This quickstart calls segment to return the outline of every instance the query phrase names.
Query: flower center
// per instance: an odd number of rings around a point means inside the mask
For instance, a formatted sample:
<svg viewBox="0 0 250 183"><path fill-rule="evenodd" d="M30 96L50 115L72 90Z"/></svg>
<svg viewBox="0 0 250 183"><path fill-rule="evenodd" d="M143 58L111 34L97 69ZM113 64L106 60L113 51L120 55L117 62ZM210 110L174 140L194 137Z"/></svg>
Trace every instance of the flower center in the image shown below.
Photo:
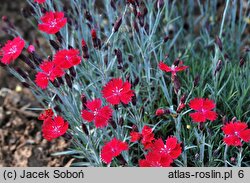
<svg viewBox="0 0 250 183"><path fill-rule="evenodd" d="M207 110L203 108L201 110L202 114L203 113L207 112Z"/></svg>
<svg viewBox="0 0 250 183"><path fill-rule="evenodd" d="M98 110L97 109L93 112L94 114L95 117L98 113Z"/></svg>
<svg viewBox="0 0 250 183"><path fill-rule="evenodd" d="M164 147L161 148L160 153L164 153L169 154L171 152L171 148L167 148L167 146L165 144Z"/></svg>
<svg viewBox="0 0 250 183"><path fill-rule="evenodd" d="M171 68L172 71L175 71L176 66L174 65L172 65Z"/></svg>
<svg viewBox="0 0 250 183"><path fill-rule="evenodd" d="M15 45L10 48L8 53L11 54L15 54L17 51L17 46Z"/></svg>
<svg viewBox="0 0 250 183"><path fill-rule="evenodd" d="M122 88L119 89L117 86L113 91L112 89L113 94L119 96L121 91L124 89Z"/></svg>
<svg viewBox="0 0 250 183"><path fill-rule="evenodd" d="M50 27L55 27L57 24L56 20L54 20L50 22Z"/></svg>

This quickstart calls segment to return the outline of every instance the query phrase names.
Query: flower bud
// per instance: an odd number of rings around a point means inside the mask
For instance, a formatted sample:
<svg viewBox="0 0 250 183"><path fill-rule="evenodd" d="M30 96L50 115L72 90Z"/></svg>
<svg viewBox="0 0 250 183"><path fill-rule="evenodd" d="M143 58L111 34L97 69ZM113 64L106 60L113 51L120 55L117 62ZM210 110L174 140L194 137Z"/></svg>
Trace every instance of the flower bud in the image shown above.
<svg viewBox="0 0 250 183"><path fill-rule="evenodd" d="M137 76L134 81L132 85L134 86L132 87L136 87L138 85L139 81L140 81L138 76Z"/></svg>
<svg viewBox="0 0 250 183"><path fill-rule="evenodd" d="M21 82L24 87L29 88L30 88L30 84L29 84L26 82Z"/></svg>
<svg viewBox="0 0 250 183"><path fill-rule="evenodd" d="M180 100L181 103L185 103L187 96L187 94L183 94Z"/></svg>
<svg viewBox="0 0 250 183"><path fill-rule="evenodd" d="M231 157L230 160L232 164L236 164L236 158L235 157Z"/></svg>
<svg viewBox="0 0 250 183"><path fill-rule="evenodd" d="M34 52L35 52L35 48L34 45L29 45L27 49L28 53L30 53L30 54Z"/></svg>
<svg viewBox="0 0 250 183"><path fill-rule="evenodd" d="M240 63L240 67L243 67L245 64L245 60L242 56L242 58L240 58L240 62L238 63Z"/></svg>
<svg viewBox="0 0 250 183"><path fill-rule="evenodd" d="M60 46L53 40L49 40L51 46L57 51L59 50Z"/></svg>
<svg viewBox="0 0 250 183"><path fill-rule="evenodd" d="M56 80L55 80L51 83L57 88L61 87L60 86L59 82Z"/></svg>
<svg viewBox="0 0 250 183"><path fill-rule="evenodd" d="M63 85L64 85L64 81L62 77L58 77L57 79L60 84Z"/></svg>
<svg viewBox="0 0 250 183"><path fill-rule="evenodd" d="M35 64L40 65L43 61L43 59L35 52L34 51L31 55L32 58L35 63Z"/></svg>
<svg viewBox="0 0 250 183"><path fill-rule="evenodd" d="M156 110L155 115L157 116L161 116L165 114L165 110L160 108Z"/></svg>
<svg viewBox="0 0 250 183"><path fill-rule="evenodd" d="M9 22L9 21L8 17L4 15L3 17L2 15L2 21L5 22Z"/></svg>
<svg viewBox="0 0 250 183"><path fill-rule="evenodd" d="M76 77L76 72L74 67L72 67L69 69L70 73L70 74L73 78L72 79Z"/></svg>
<svg viewBox="0 0 250 183"><path fill-rule="evenodd" d="M155 5L154 4L155 9L162 9L164 5L164 0L156 0Z"/></svg>
<svg viewBox="0 0 250 183"><path fill-rule="evenodd" d="M44 7L41 7L41 11L44 15L47 11L48 10Z"/></svg>
<svg viewBox="0 0 250 183"><path fill-rule="evenodd" d="M235 117L234 117L230 120L233 122L237 122L237 118Z"/></svg>
<svg viewBox="0 0 250 183"><path fill-rule="evenodd" d="M138 11L137 15L139 22L140 26L143 27L144 27L144 16L139 12Z"/></svg>
<svg viewBox="0 0 250 183"><path fill-rule="evenodd" d="M16 72L21 75L24 79L28 79L28 74L20 68L18 67L19 68L15 68Z"/></svg>
<svg viewBox="0 0 250 183"><path fill-rule="evenodd" d="M110 0L110 6L114 9L112 10L116 11L116 5L114 0Z"/></svg>
<svg viewBox="0 0 250 183"><path fill-rule="evenodd" d="M117 32L119 29L122 23L122 17L119 17L116 21L113 28L113 32Z"/></svg>
<svg viewBox="0 0 250 183"><path fill-rule="evenodd" d="M215 75L219 72L221 71L223 63L222 64L222 60L219 60L217 63L216 68L214 74Z"/></svg>
<svg viewBox="0 0 250 183"><path fill-rule="evenodd" d="M37 39L35 39L35 42L38 48L40 48L40 41Z"/></svg>
<svg viewBox="0 0 250 183"><path fill-rule="evenodd" d="M87 127L86 124L82 123L82 131L88 136L89 136L89 132Z"/></svg>
<svg viewBox="0 0 250 183"><path fill-rule="evenodd" d="M132 98L132 103L135 107L136 106L137 100L136 94L134 92L134 96Z"/></svg>
<svg viewBox="0 0 250 183"><path fill-rule="evenodd" d="M90 22L94 21L93 20L93 19L89 11L86 10L84 14L86 19Z"/></svg>
<svg viewBox="0 0 250 183"><path fill-rule="evenodd" d="M180 103L177 109L178 114L179 113L185 108L186 104L184 103Z"/></svg>
<svg viewBox="0 0 250 183"><path fill-rule="evenodd" d="M180 63L180 59L178 58L176 59L175 59L173 64L174 66L178 66Z"/></svg>
<svg viewBox="0 0 250 183"><path fill-rule="evenodd" d="M57 94L55 97L55 100L61 103L62 105L63 103L63 102L59 96ZM58 106L59 110L61 109L59 108Z"/></svg>
<svg viewBox="0 0 250 183"><path fill-rule="evenodd" d="M177 95L179 91L181 87L181 85L179 79L175 76L173 79L174 87L174 91Z"/></svg>
<svg viewBox="0 0 250 183"><path fill-rule="evenodd" d="M57 39L58 40L61 45L63 41L63 37L60 32L58 32L54 35L56 35Z"/></svg>
<svg viewBox="0 0 250 183"><path fill-rule="evenodd" d="M97 36L96 30L94 29L91 30L91 35L94 48L99 49L101 48L101 41Z"/></svg>
<svg viewBox="0 0 250 183"><path fill-rule="evenodd" d="M128 60L129 62L133 62L133 57L130 53L130 55L128 55Z"/></svg>
<svg viewBox="0 0 250 183"><path fill-rule="evenodd" d="M69 88L72 88L72 79L70 75L66 73L65 75L65 79L67 84Z"/></svg>
<svg viewBox="0 0 250 183"><path fill-rule="evenodd" d="M139 28L136 20L134 20L133 23L133 27L137 33L139 32Z"/></svg>
<svg viewBox="0 0 250 183"><path fill-rule="evenodd" d="M89 57L88 48L86 43L84 39L83 38L81 44L82 42L82 46L83 58L87 60Z"/></svg>
<svg viewBox="0 0 250 183"><path fill-rule="evenodd" d="M222 50L222 43L221 39L217 36L215 38L215 42L218 46L220 50L221 52Z"/></svg>
<svg viewBox="0 0 250 183"><path fill-rule="evenodd" d="M63 111L61 109L57 104L54 108L54 109L57 113L61 113ZM56 100L60 101L60 103L62 103L60 98L58 97Z"/></svg>
<svg viewBox="0 0 250 183"><path fill-rule="evenodd" d="M132 131L137 132L139 131L137 126L135 125L132 126Z"/></svg>
<svg viewBox="0 0 250 183"><path fill-rule="evenodd" d="M226 116L223 116L222 121L223 125L224 124L228 123L228 120Z"/></svg>
<svg viewBox="0 0 250 183"><path fill-rule="evenodd" d="M120 165L122 166L126 166L127 162L126 161L122 155L118 155L120 156L117 156L117 160L118 160Z"/></svg>
<svg viewBox="0 0 250 183"><path fill-rule="evenodd" d="M114 51L117 58L118 64L122 64L123 61L122 56L122 51L121 53L120 49L115 49Z"/></svg>
<svg viewBox="0 0 250 183"><path fill-rule="evenodd" d="M22 61L28 65L33 69L35 69L35 68L34 64L30 61L30 59L23 54L22 53L19 57Z"/></svg>
<svg viewBox="0 0 250 183"><path fill-rule="evenodd" d="M86 108L87 99L85 95L83 94L81 95L82 109L86 109L87 107Z"/></svg>
<svg viewBox="0 0 250 183"><path fill-rule="evenodd" d="M164 44L165 43L169 40L169 36L167 35L166 35L163 40L164 40Z"/></svg>
<svg viewBox="0 0 250 183"><path fill-rule="evenodd" d="M136 5L135 2L135 0L127 0L128 5L129 4Z"/></svg>
<svg viewBox="0 0 250 183"><path fill-rule="evenodd" d="M200 79L200 75L196 75L195 79L194 80L194 87L197 87L199 84Z"/></svg>
<svg viewBox="0 0 250 183"><path fill-rule="evenodd" d="M114 120L113 119L109 119L108 123L109 121L109 123L113 128L114 129L118 128L117 127L117 126Z"/></svg>

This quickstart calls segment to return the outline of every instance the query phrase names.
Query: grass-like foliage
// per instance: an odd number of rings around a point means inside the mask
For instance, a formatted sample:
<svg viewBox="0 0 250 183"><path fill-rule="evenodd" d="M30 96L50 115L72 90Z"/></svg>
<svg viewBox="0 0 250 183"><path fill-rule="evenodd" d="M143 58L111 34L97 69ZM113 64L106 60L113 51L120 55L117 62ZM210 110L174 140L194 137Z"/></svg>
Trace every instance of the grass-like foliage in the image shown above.
<svg viewBox="0 0 250 183"><path fill-rule="evenodd" d="M250 120L250 54L248 29L250 24L249 14L250 2L242 0L211 1L207 0L172 1L166 0L105 0L101 1L93 0L27 0L27 7L21 10L24 16L34 27L47 43L30 45L28 40L24 40L7 16L2 18L3 30L12 37L8 43L2 43L1 58L2 66L20 80L25 86L30 88L45 110L39 118L44 124L42 129L44 138L51 140L60 136L71 139L71 147L65 152L56 153L56 155L69 155L77 158L71 166L215 166L250 166L250 131L247 126ZM32 68L28 74L23 68L14 66L21 60Z"/></svg>

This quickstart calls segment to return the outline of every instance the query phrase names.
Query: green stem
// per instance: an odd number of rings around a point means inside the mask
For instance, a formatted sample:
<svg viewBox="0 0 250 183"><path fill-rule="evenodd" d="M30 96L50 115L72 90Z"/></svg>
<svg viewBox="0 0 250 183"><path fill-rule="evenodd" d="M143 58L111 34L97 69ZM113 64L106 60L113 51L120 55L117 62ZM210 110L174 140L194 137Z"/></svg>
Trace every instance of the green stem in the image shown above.
<svg viewBox="0 0 250 183"><path fill-rule="evenodd" d="M225 167L227 167L227 156L228 146L226 144L224 154L224 159Z"/></svg>
<svg viewBox="0 0 250 183"><path fill-rule="evenodd" d="M222 23L221 24L219 36L221 38L224 25L226 14L229 4L229 2L231 1L227 0L225 9L224 9Z"/></svg>

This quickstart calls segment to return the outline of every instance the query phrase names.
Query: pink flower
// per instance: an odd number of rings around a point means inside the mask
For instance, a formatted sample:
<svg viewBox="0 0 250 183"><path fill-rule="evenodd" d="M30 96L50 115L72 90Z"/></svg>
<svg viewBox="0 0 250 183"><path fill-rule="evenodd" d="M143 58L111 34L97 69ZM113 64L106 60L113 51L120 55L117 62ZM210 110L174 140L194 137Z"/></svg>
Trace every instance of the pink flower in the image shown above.
<svg viewBox="0 0 250 183"><path fill-rule="evenodd" d="M4 64L9 64L17 58L21 53L25 45L25 44L24 40L19 37L17 37L12 40L8 40L4 46L0 49L0 56L3 58L0 58L0 61Z"/></svg>
<svg viewBox="0 0 250 183"><path fill-rule="evenodd" d="M177 66L173 65L170 67L162 62L160 62L159 65L158 65L161 70L167 72L171 72L172 74L172 78L176 76L176 73L187 69L189 67L187 66Z"/></svg>
<svg viewBox="0 0 250 183"><path fill-rule="evenodd" d="M191 113L190 112L190 117L192 118L194 122L205 122L207 120L213 121L217 119L217 113L215 111L211 111L215 108L215 104L212 100L208 99L200 98L196 98L192 100L191 100L189 104L190 108L196 111L197 112Z"/></svg>
<svg viewBox="0 0 250 183"><path fill-rule="evenodd" d="M47 1L45 0L34 0L34 2L36 2L40 4L44 3L45 2Z"/></svg>
<svg viewBox="0 0 250 183"><path fill-rule="evenodd" d="M102 161L106 163L107 164L109 164L112 160L115 156L116 157L121 154L122 151L124 151L128 150L128 144L119 140L115 138L112 139L112 140L104 145L101 151L101 157Z"/></svg>
<svg viewBox="0 0 250 183"><path fill-rule="evenodd" d="M224 140L225 143L230 146L242 146L242 141L247 142L249 142L250 140L250 129L248 129L248 127L247 123L238 121L236 122L231 122L225 125L224 125L222 129L225 135Z"/></svg>
<svg viewBox="0 0 250 183"><path fill-rule="evenodd" d="M28 53L32 53L36 50L35 49L34 45L29 45L27 49Z"/></svg>
<svg viewBox="0 0 250 183"><path fill-rule="evenodd" d="M54 34L60 31L60 29L66 25L68 19L64 18L64 13L62 12L46 12L44 16L42 17L41 18L42 23L39 24L38 27L39 30L45 32L49 34Z"/></svg>
<svg viewBox="0 0 250 183"><path fill-rule="evenodd" d="M79 64L81 61L81 59L79 55L79 50L75 49L68 49L70 50L63 49L65 50L61 50L56 53L54 57L54 63L58 66L64 69L68 69Z"/></svg>
<svg viewBox="0 0 250 183"><path fill-rule="evenodd" d="M92 120L97 128L102 128L108 125L108 120L111 118L112 114L112 109L108 106L100 107L102 106L102 102L100 99L96 99L92 101L87 101L86 106L88 110L82 110L82 118L87 121L90 122L92 122Z"/></svg>
<svg viewBox="0 0 250 183"><path fill-rule="evenodd" d="M128 82L127 81L123 83L123 81L119 78L115 78L111 80L104 86L104 87L102 91L103 96L110 104L115 105L119 104L121 102L125 104L128 104L131 100L134 95L133 89L132 91L131 88L131 84Z"/></svg>
<svg viewBox="0 0 250 183"><path fill-rule="evenodd" d="M43 71L37 73L35 81L38 86L43 89L47 88L49 81L54 82L54 80L58 77L62 77L64 74L64 72L60 67L56 66L54 62L51 62L45 61L40 65L40 69Z"/></svg>
<svg viewBox="0 0 250 183"><path fill-rule="evenodd" d="M163 155L155 151L151 151L153 152L149 152L145 157L145 159L141 160L139 160L139 166L142 167L169 167L173 161L168 155Z"/></svg>
<svg viewBox="0 0 250 183"><path fill-rule="evenodd" d="M53 118L49 118L45 120L44 120L42 128L43 136L43 137L49 141L50 141L55 138L59 138L57 137L64 135L68 129L68 122L65 122L63 118L60 116L58 116Z"/></svg>

